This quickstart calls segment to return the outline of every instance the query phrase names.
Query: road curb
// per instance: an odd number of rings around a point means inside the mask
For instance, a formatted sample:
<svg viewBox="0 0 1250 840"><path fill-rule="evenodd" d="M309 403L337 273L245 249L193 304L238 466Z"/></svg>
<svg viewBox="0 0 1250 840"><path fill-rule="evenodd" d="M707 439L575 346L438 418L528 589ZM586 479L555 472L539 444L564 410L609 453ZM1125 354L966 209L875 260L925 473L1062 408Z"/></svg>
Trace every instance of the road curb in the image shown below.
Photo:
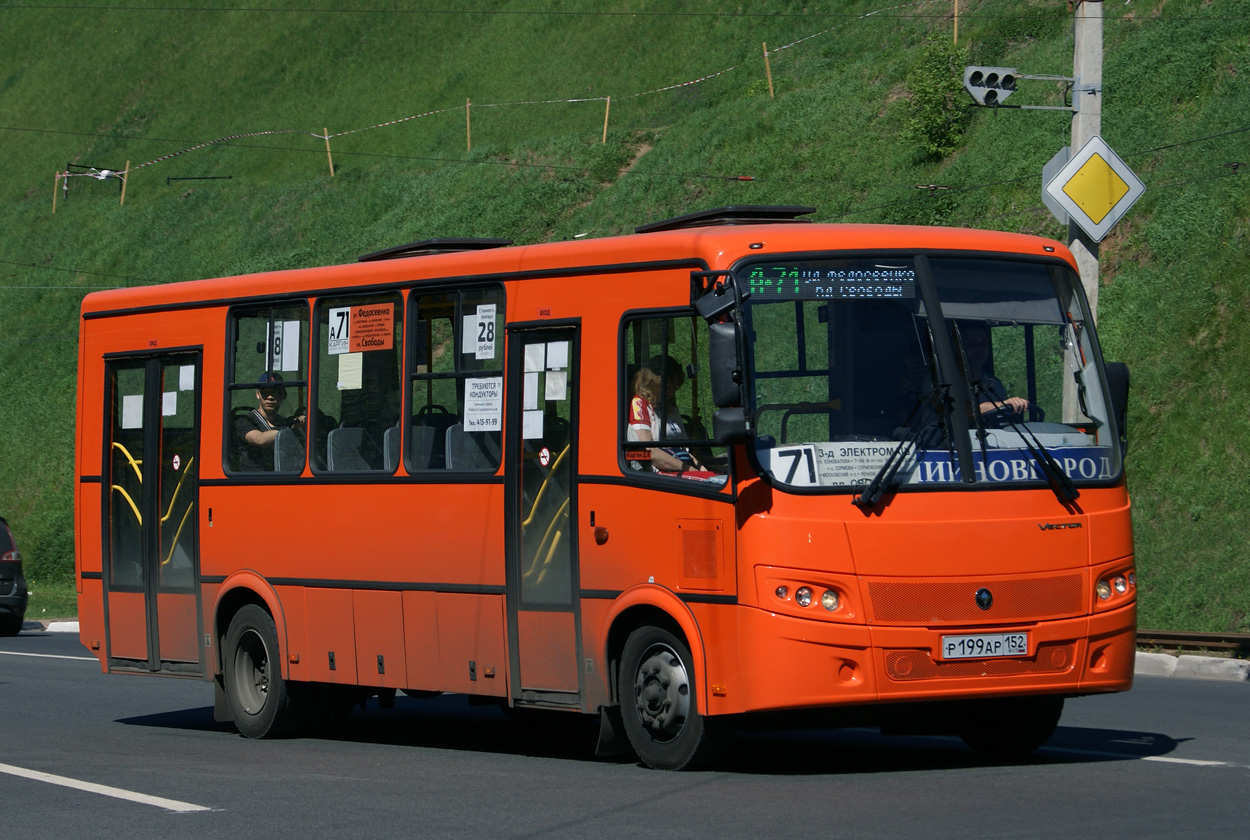
<svg viewBox="0 0 1250 840"><path fill-rule="evenodd" d="M79 622L75 619L70 620L57 620L45 622L41 621L29 620L24 621L22 628L25 631L38 631L72 633L79 633Z"/></svg>
<svg viewBox="0 0 1250 840"><path fill-rule="evenodd" d="M1136 652L1135 674L1140 675L1215 680L1250 681L1250 661L1216 657L1192 655L1174 655L1158 653Z"/></svg>

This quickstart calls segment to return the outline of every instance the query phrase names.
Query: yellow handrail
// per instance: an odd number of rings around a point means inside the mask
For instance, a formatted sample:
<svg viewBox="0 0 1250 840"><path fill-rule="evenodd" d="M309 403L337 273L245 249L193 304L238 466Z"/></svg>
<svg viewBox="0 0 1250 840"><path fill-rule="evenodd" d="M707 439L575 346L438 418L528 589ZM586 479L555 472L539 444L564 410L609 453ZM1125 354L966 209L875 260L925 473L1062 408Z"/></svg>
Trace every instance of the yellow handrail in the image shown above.
<svg viewBox="0 0 1250 840"><path fill-rule="evenodd" d="M162 566L167 565L171 562L173 553L178 543L179 539L193 508L194 504L187 506L174 537L168 554L161 562Z"/></svg>
<svg viewBox="0 0 1250 840"><path fill-rule="evenodd" d="M537 578L533 583L537 586L541 584L549 570L551 561L557 549L562 537L562 531L556 531L550 548L542 565L542 569Z"/></svg>
<svg viewBox="0 0 1250 840"><path fill-rule="evenodd" d="M193 456L188 462L180 477L174 492L171 497L170 503L166 513L161 519L162 524L168 520L172 514L175 503L185 481L190 472L191 466L195 460Z"/></svg>
<svg viewBox="0 0 1250 840"><path fill-rule="evenodd" d="M129 504L133 512L140 527L142 527L142 517L137 507L125 488L119 485L113 484L110 489L121 494Z"/></svg>
<svg viewBox="0 0 1250 840"><path fill-rule="evenodd" d="M528 577L536 571L539 565L538 560L542 552L542 548L552 537L552 532L561 518L567 516L570 500L566 499L552 518L546 530L535 551L534 558L529 567L523 571L523 577ZM557 530L552 546L547 552L547 556L543 560L542 566L546 566L554 552L555 546L558 542L561 532Z"/></svg>
<svg viewBox="0 0 1250 840"><path fill-rule="evenodd" d="M125 456L136 475L140 483L142 483L142 475L140 467L142 462L135 459L122 443L113 442L112 446L120 450Z"/></svg>
<svg viewBox="0 0 1250 840"><path fill-rule="evenodd" d="M521 523L522 527L528 527L531 523L536 513L538 506L547 487L560 464L569 452L572 444L568 444L556 459L536 495L528 517Z"/></svg>

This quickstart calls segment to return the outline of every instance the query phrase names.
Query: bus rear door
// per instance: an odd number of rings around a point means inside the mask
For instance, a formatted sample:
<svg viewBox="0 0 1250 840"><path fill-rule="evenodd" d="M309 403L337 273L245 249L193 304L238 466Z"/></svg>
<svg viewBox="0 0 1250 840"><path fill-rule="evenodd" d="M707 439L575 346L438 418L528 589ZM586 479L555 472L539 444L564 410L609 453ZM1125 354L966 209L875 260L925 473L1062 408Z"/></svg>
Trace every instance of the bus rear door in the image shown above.
<svg viewBox="0 0 1250 840"><path fill-rule="evenodd" d="M132 669L202 674L197 521L200 355L199 351L108 359L106 366L106 454L104 468L105 506L104 515L105 609L108 625L109 669Z"/></svg>

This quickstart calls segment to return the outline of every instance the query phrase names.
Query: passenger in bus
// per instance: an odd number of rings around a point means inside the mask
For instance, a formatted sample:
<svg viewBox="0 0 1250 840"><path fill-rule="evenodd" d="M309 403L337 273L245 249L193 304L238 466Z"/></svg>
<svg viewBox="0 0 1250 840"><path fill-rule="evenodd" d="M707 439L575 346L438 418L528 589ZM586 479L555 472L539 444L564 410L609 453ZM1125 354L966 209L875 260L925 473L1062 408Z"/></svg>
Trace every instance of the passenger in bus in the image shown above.
<svg viewBox="0 0 1250 840"><path fill-rule="evenodd" d="M257 408L239 417L234 424L239 450L239 470L274 470L274 443L281 429L291 428L302 442L304 435L305 415L302 407L293 418L281 416L279 409L287 394L278 373L264 373L259 378L255 396L258 404Z"/></svg>
<svg viewBox="0 0 1250 840"><path fill-rule="evenodd" d="M627 441L658 441L670 439L685 439L689 437L675 402L675 393L684 384L685 378L681 365L673 357L657 355L638 371L634 379L633 396L630 402L628 417ZM667 474L685 474L690 478L713 477L715 473L705 468L686 447L657 446L649 449L651 466L654 471ZM658 407L662 404L667 407L663 431ZM667 393L661 393L663 387Z"/></svg>
<svg viewBox="0 0 1250 840"><path fill-rule="evenodd" d="M969 377L978 406L979 413L983 415L999 409L1008 410L1016 414L1023 414L1028 407L1028 399L1016 396L1009 396L1006 387L987 367L992 345L989 325L979 321L965 321L958 324L959 334L967 362Z"/></svg>

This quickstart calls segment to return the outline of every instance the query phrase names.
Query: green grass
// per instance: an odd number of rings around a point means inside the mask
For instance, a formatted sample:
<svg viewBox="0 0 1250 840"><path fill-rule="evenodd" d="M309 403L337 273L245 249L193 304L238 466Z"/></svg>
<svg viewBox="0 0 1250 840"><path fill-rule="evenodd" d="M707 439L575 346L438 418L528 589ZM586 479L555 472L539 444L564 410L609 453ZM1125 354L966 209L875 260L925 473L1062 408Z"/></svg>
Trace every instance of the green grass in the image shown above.
<svg viewBox="0 0 1250 840"><path fill-rule="evenodd" d="M76 591L73 584L53 584L42 584L38 589L31 590L26 613L26 620L37 621L48 621L76 617L77 613Z"/></svg>
<svg viewBox="0 0 1250 840"><path fill-rule="evenodd" d="M909 133L911 86L921 87L926 46L950 35L949 3L843 2L832 17L799 2L769 2L765 16L709 0L614 3L611 15L549 14L604 10L583 0L474 0L463 14L282 12L308 6L291 0L224 4L253 11L178 11L150 0L151 10L45 10L0 6L0 122L7 164L0 191L0 507L17 533L38 598L72 587L72 466L77 307L86 290L345 261L386 246L436 236L493 236L526 242L631 231L638 224L720 204L811 204L820 220L965 225L1065 236L1040 202L1040 169L1070 137L1066 112L977 110L959 99L950 117L963 132L950 155L934 158ZM1106 5L1103 136L1145 180L1148 192L1101 247L1100 325L1105 352L1133 368L1129 481L1134 500L1143 627L1250 632L1250 563L1237 537L1250 527L1250 427L1248 177L1224 165L1244 162L1250 107L1250 0L1138 0ZM1015 66L1025 73L1067 75L1072 67L1072 26L1063 4L1046 0L961 2L960 45L975 63ZM134 166L123 208L116 183L75 178L52 216L53 173L72 163L120 168ZM442 113L333 138L336 177L330 179L321 131L344 132L432 110ZM1061 94L1054 83L1025 81L1011 103L1057 104ZM161 156L230 135L288 129L299 132L235 139L140 167ZM769 98L760 49L768 42L776 98ZM465 99L472 99L472 151L466 150ZM722 71L706 81L659 93L648 92ZM613 97L606 145L602 141L605 96Z"/></svg>

